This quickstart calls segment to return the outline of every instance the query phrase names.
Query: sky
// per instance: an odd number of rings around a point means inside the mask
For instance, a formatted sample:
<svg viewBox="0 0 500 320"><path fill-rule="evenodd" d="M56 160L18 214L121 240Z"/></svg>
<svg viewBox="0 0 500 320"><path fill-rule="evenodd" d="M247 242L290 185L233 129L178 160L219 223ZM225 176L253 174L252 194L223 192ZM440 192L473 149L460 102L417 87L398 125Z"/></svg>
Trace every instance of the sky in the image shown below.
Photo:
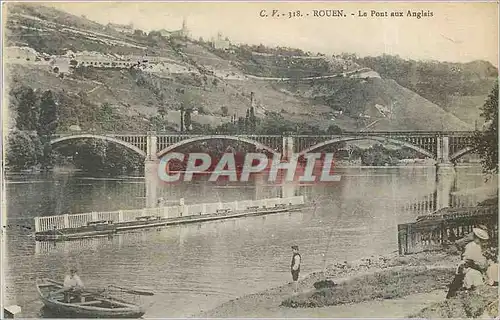
<svg viewBox="0 0 500 320"><path fill-rule="evenodd" d="M355 53L361 56L373 56L383 54L399 55L404 58L420 60L432 60L462 62L477 60L486 60L498 67L498 5L492 2L488 3L468 2L417 3L399 2L385 3L377 2L300 2L238 2L172 2L168 3L148 2L84 2L78 3L59 2L46 4L76 15L84 15L89 19L105 24L109 22L125 24L133 23L135 28L147 31L158 29L179 30L185 17L192 37L209 39L220 32L234 43L241 43L296 47L306 51L319 52L327 54L339 54L343 52ZM343 10L347 17L314 17L314 10L330 10ZM408 10L417 11L432 12L432 17L415 18L406 16ZM371 10L388 13L389 17L371 17ZM288 18L288 12L299 10L304 17ZM270 17L274 9L286 15L279 18ZM404 17L390 17L393 11L404 12ZM368 17L359 17L359 11L367 11ZM267 17L260 17L261 10L266 10Z"/></svg>

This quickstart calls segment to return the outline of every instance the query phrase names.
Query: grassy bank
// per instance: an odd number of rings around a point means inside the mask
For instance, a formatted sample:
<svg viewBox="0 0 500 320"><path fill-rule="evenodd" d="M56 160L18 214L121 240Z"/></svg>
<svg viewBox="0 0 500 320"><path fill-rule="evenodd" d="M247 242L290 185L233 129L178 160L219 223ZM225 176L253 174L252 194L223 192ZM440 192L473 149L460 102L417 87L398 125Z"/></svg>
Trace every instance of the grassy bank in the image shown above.
<svg viewBox="0 0 500 320"><path fill-rule="evenodd" d="M290 307L294 308L301 307L312 308L354 303L379 299L392 299L404 297L412 294L428 292L439 289L445 290L453 276L454 269L450 268L442 268L430 269L426 267L402 267L404 268L391 269L360 276L341 283L329 288L323 288L309 292L304 293L284 300L281 305L285 307Z"/></svg>
<svg viewBox="0 0 500 320"><path fill-rule="evenodd" d="M459 261L458 255L441 252L433 252L401 257L395 254L377 257L371 257L355 261L339 263L327 267L325 272L314 272L300 279L299 284L300 295L294 297L291 283L231 300L211 310L203 312L193 316L202 318L225 317L263 317L270 318L279 317L283 318L298 317L331 317L336 314L360 317L403 317L416 312L433 302L443 299L446 294L446 285L452 281L454 268ZM318 304L325 307L293 308L284 306L282 302L312 297L316 291L314 283L327 279L337 283L330 295L326 294ZM411 300L411 310L402 314L403 304L406 311L407 306L406 298ZM391 304L390 311L386 310L386 302ZM333 304L327 303L329 297ZM430 300L426 295L433 296ZM357 309L358 304L363 308ZM436 288L440 292L436 295ZM420 304L412 302L418 300ZM374 300L378 302L373 306Z"/></svg>
<svg viewBox="0 0 500 320"><path fill-rule="evenodd" d="M367 258L356 261L339 263L330 266L323 272L310 273L299 281L299 294L294 296L292 283L244 296L227 302L214 309L194 315L199 318L320 318L324 317L389 318L468 318L479 317L484 318L486 314L490 320L498 315L498 287L485 287L469 293L461 292L454 298L446 300L447 287L453 279L454 270L460 258L458 254L443 251L428 253L422 253L406 256L393 255ZM315 283L326 280L332 280L336 285L329 288L315 289Z"/></svg>

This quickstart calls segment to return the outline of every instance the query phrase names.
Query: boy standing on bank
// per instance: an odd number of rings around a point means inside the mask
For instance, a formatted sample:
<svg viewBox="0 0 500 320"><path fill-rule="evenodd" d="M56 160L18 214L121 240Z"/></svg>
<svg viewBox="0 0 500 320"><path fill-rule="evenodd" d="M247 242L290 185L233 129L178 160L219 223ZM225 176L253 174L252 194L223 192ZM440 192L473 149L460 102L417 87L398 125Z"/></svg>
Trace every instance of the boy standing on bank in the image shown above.
<svg viewBox="0 0 500 320"><path fill-rule="evenodd" d="M298 281L300 270L301 259L301 255L299 253L299 249L297 245L294 245L290 248L292 248L293 252L291 264L291 272L294 285L294 293L298 293Z"/></svg>

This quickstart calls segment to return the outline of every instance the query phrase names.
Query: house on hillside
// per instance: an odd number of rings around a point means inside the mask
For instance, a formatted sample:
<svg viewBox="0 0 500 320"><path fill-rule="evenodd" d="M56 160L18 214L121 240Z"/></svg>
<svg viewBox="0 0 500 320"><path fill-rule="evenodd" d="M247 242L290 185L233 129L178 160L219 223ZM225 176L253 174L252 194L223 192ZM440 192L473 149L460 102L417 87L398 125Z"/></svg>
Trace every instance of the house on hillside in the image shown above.
<svg viewBox="0 0 500 320"><path fill-rule="evenodd" d="M125 25L120 24L108 23L107 26L107 28L113 29L117 31L122 33L133 34L134 32L134 28L132 23Z"/></svg>
<svg viewBox="0 0 500 320"><path fill-rule="evenodd" d="M70 69L70 62L72 59L68 57L60 56L51 60L49 64L50 66L50 70L55 73L58 74L64 73L69 73Z"/></svg>
<svg viewBox="0 0 500 320"><path fill-rule="evenodd" d="M172 32L168 30L164 29L160 29L162 30L158 30L159 34L163 37L168 38L171 36Z"/></svg>
<svg viewBox="0 0 500 320"><path fill-rule="evenodd" d="M15 60L35 61L38 56L38 55L37 51L29 47L7 47L5 50L5 55L7 59L12 60L17 59Z"/></svg>

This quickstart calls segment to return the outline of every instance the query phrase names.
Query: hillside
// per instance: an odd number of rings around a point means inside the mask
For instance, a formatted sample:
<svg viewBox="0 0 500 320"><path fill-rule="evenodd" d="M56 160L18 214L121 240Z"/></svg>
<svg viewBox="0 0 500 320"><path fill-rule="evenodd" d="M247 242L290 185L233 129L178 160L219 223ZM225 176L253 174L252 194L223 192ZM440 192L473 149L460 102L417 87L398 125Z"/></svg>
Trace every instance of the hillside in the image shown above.
<svg viewBox="0 0 500 320"><path fill-rule="evenodd" d="M77 123L84 129L109 129L109 123L86 115L100 109L104 104L112 108L120 129L135 130L162 128L179 129L180 107L197 109L198 114L193 116L193 122L214 127L231 121L231 116L244 117L251 104L251 92L254 92L255 115L262 120L272 113L280 114L284 119L298 123L305 123L325 129L332 124L346 130L468 130L472 128L469 120L478 116L477 107L485 93L489 91L488 84L492 71L482 66L485 72L478 74L468 71L462 75L464 83L470 80L478 85L469 87L468 94L450 98L450 103L443 106L437 103L431 94L420 94L401 79L403 72L391 73L368 60L361 61L345 55L329 57L307 53L297 49L241 45L226 51L214 49L210 43L182 38L166 38L152 32L146 35L138 29L132 34L124 34L84 18L75 16L50 8L29 4L8 4L7 34L7 46L28 47L36 50L36 62L7 57L6 75L10 89L23 86L54 91L65 107L60 107L59 129L63 129ZM52 61L94 59L120 61L152 60L139 68L104 68L79 66L62 74L54 72ZM475 63L463 70L475 70L479 68ZM70 58L68 51L76 53L76 58ZM311 81L303 78L317 77Z"/></svg>
<svg viewBox="0 0 500 320"><path fill-rule="evenodd" d="M329 106L334 110L342 111L342 115L336 115L339 120L346 117L357 118L361 129L371 123L370 130L383 130L401 128L408 130L425 130L429 128L436 130L470 130L471 126L466 124L458 118L446 112L439 107L410 90L399 85L393 80L373 77L371 78L352 78L348 79L338 78L285 83L275 85L279 87L284 87L295 94Z"/></svg>
<svg viewBox="0 0 500 320"><path fill-rule="evenodd" d="M467 63L459 63L428 61L421 61L405 60L395 56L384 55L380 57L367 57L355 60L360 64L375 70L384 78L389 78L394 80L399 84L422 96L463 121L473 126L476 122L480 125L484 120L479 117L480 109L494 85L498 75L498 71L491 63L484 61L474 61Z"/></svg>

